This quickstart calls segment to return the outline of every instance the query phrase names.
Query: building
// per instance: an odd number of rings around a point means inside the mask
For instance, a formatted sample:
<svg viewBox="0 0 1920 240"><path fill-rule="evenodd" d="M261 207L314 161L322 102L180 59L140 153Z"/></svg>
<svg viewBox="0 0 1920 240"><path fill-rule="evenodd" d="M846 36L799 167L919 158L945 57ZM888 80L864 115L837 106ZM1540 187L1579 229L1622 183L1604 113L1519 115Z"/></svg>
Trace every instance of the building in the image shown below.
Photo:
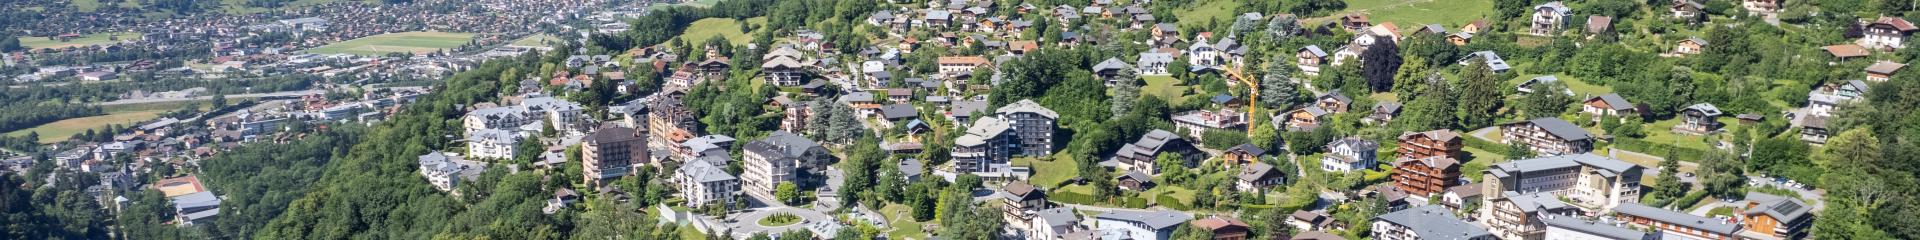
<svg viewBox="0 0 1920 240"><path fill-rule="evenodd" d="M1237 176L1236 189L1241 191L1252 192L1259 192L1273 186L1285 183L1285 177L1281 170L1275 170L1274 166L1260 162L1254 162L1241 169Z"/></svg>
<svg viewBox="0 0 1920 240"><path fill-rule="evenodd" d="M1809 213L1812 208L1806 203L1794 197L1786 197L1757 192L1748 192L1745 198L1747 203L1742 206L1739 216L1747 231L1781 239L1801 239L1807 237L1812 223L1813 215Z"/></svg>
<svg viewBox="0 0 1920 240"><path fill-rule="evenodd" d="M1589 98L1583 101L1583 106L1582 111L1592 115L1597 118L1607 116L1614 116L1624 118L1631 116L1634 117L1640 117L1643 113L1642 109L1635 104L1614 93L1602 95Z"/></svg>
<svg viewBox="0 0 1920 240"><path fill-rule="evenodd" d="M1766 14L1777 13L1781 8L1781 0L1742 0L1742 7L1748 10L1750 14Z"/></svg>
<svg viewBox="0 0 1920 240"><path fill-rule="evenodd" d="M1250 226L1245 222L1235 218L1216 214L1200 219L1191 221L1190 223L1194 230L1211 232L1212 240L1241 240L1250 239Z"/></svg>
<svg viewBox="0 0 1920 240"><path fill-rule="evenodd" d="M220 205L222 200L212 192L208 191L202 191L178 196L170 197L169 200L174 207L174 222L179 225L184 226L189 226L212 223L214 219L220 212Z"/></svg>
<svg viewBox="0 0 1920 240"><path fill-rule="evenodd" d="M1572 10L1563 3L1559 1L1555 1L1533 7L1533 14L1528 34L1540 36L1549 36L1559 33L1563 28L1569 24L1568 18L1572 17Z"/></svg>
<svg viewBox="0 0 1920 240"><path fill-rule="evenodd" d="M1878 61L1863 70L1866 72L1866 81L1884 82L1888 80L1896 73L1906 65L1901 63L1886 61Z"/></svg>
<svg viewBox="0 0 1920 240"><path fill-rule="evenodd" d="M1675 45L1674 53L1682 55L1691 55L1700 54L1708 44L1706 40L1696 37L1691 37L1682 40Z"/></svg>
<svg viewBox="0 0 1920 240"><path fill-rule="evenodd" d="M435 151L425 155L418 156L418 164L422 175L438 190L452 192L461 182L473 180L484 167L476 164L469 164L457 156L450 156L438 151Z"/></svg>
<svg viewBox="0 0 1920 240"><path fill-rule="evenodd" d="M1173 115L1172 120L1178 129L1198 141L1202 140L1205 132L1213 130L1243 132L1247 123L1246 114L1232 108L1223 108L1216 111L1202 110L1189 111Z"/></svg>
<svg viewBox="0 0 1920 240"><path fill-rule="evenodd" d="M1224 165L1231 167L1241 166L1261 162L1260 158L1264 156L1265 150L1250 143L1244 143L1225 150L1224 149L1222 159Z"/></svg>
<svg viewBox="0 0 1920 240"><path fill-rule="evenodd" d="M1871 22L1863 23L1863 37L1857 41L1858 45L1869 48L1884 50L1898 49L1905 48L1905 43L1914 32L1920 29L1904 18L1895 16L1883 16Z"/></svg>
<svg viewBox="0 0 1920 240"><path fill-rule="evenodd" d="M1178 226L1191 220L1192 216L1182 212L1168 210L1154 211L1115 210L1097 215L1095 224L1096 230L1101 231L1104 239L1169 239Z"/></svg>
<svg viewBox="0 0 1920 240"><path fill-rule="evenodd" d="M773 199L773 192L779 183L792 182L801 187L807 187L821 180L816 178L800 178L801 171L813 172L825 170L827 164L835 158L823 147L811 140L789 132L775 131L765 138L747 143L743 148L743 164L744 170L741 177L744 191L748 194L767 199Z"/></svg>
<svg viewBox="0 0 1920 240"><path fill-rule="evenodd" d="M1543 239L1566 240L1655 240L1660 239L1660 235L1596 222L1578 219L1573 217L1557 216L1550 215L1539 219L1545 224L1546 228Z"/></svg>
<svg viewBox="0 0 1920 240"><path fill-rule="evenodd" d="M551 97L530 97L523 100L518 105L512 106L479 109L468 112L462 119L463 125L469 131L475 131L481 129L513 129L532 124L543 124L542 121L549 122L557 129L570 129L580 122L581 111L585 108L579 104Z"/></svg>
<svg viewBox="0 0 1920 240"><path fill-rule="evenodd" d="M1484 171L1482 179L1482 194L1489 202L1482 206L1493 206L1492 202L1505 197L1506 192L1525 194L1544 192L1566 197L1575 204L1592 208L1609 209L1618 204L1636 202L1640 199L1640 180L1645 168L1626 162L1591 154L1574 154L1519 160L1493 165Z"/></svg>
<svg viewBox="0 0 1920 240"><path fill-rule="evenodd" d="M1290 214L1288 218L1282 222L1301 231L1322 231L1340 228L1339 224L1336 219L1323 213L1303 210L1297 210Z"/></svg>
<svg viewBox="0 0 1920 240"><path fill-rule="evenodd" d="M1454 215L1452 211L1436 205L1429 205L1389 213L1375 217L1371 227L1371 232L1374 239L1385 240L1444 239L1475 240L1491 240L1495 239L1494 235L1479 227L1461 220Z"/></svg>
<svg viewBox="0 0 1920 240"><path fill-rule="evenodd" d="M1302 72L1309 76L1317 76L1321 71L1321 67L1329 54L1316 45L1308 45L1297 50L1296 55L1296 65Z"/></svg>
<svg viewBox="0 0 1920 240"><path fill-rule="evenodd" d="M1003 216L1008 226L1020 227L1033 226L1033 221L1038 217L1038 213L1042 210L1052 208L1051 203L1047 200L1045 190L1033 186L1024 181L1013 181L1003 186L1001 190L1003 212Z"/></svg>
<svg viewBox="0 0 1920 240"><path fill-rule="evenodd" d="M1679 237L1695 239L1742 239L1738 234L1743 226L1722 220L1698 216L1656 208L1636 203L1624 203L1613 209L1616 219L1637 226L1659 231L1664 235L1674 235Z"/></svg>
<svg viewBox="0 0 1920 240"><path fill-rule="evenodd" d="M1092 70L1096 77L1102 80L1108 86L1113 86L1117 84L1121 81L1134 81L1137 79L1120 79L1119 76L1122 71L1127 71L1132 67L1118 58L1109 58L1093 66Z"/></svg>
<svg viewBox="0 0 1920 240"><path fill-rule="evenodd" d="M798 86L804 83L807 74L804 69L806 65L799 51L794 49L790 46L783 46L773 50L763 57L763 63L761 67L766 82L771 83L777 86Z"/></svg>
<svg viewBox="0 0 1920 240"><path fill-rule="evenodd" d="M724 170L724 162L718 163L706 160L692 160L687 162L676 170L672 178L682 198L686 200L687 206L693 208L702 208L714 204L724 207L734 206L737 194L740 190L740 180Z"/></svg>
<svg viewBox="0 0 1920 240"><path fill-rule="evenodd" d="M1396 187L1414 196L1428 197L1443 193L1448 189L1458 184L1461 174L1460 163L1457 159L1443 155L1416 158L1403 155L1393 165L1395 170L1392 174L1392 178Z"/></svg>
<svg viewBox="0 0 1920 240"><path fill-rule="evenodd" d="M1680 133L1697 134L1708 134L1719 130L1723 125L1717 119L1724 113L1711 103L1699 103L1688 106L1680 111L1682 122L1673 127L1672 131Z"/></svg>
<svg viewBox="0 0 1920 240"><path fill-rule="evenodd" d="M1333 172L1349 172L1360 170L1373 169L1377 164L1376 159L1379 145L1375 142L1355 137L1348 137L1330 142L1326 147L1327 152L1322 160L1322 170Z"/></svg>
<svg viewBox="0 0 1920 240"><path fill-rule="evenodd" d="M522 137L518 134L504 130L494 129L482 129L468 133L468 155L474 158L491 159L513 159L516 153L516 149Z"/></svg>
<svg viewBox="0 0 1920 240"><path fill-rule="evenodd" d="M1137 59L1135 68L1138 74L1143 75L1165 75L1169 74L1167 67L1174 59L1172 54L1168 53L1152 52L1141 53Z"/></svg>
<svg viewBox="0 0 1920 240"><path fill-rule="evenodd" d="M1502 132L1502 144L1520 144L1541 155L1559 155L1585 153L1592 150L1593 138L1589 133L1573 124L1557 118L1547 117L1530 120L1510 123L1504 123L1499 125Z"/></svg>
<svg viewBox="0 0 1920 240"><path fill-rule="evenodd" d="M649 151L643 136L644 132L630 128L614 126L598 129L584 138L581 148L581 157L583 166L585 182L595 186L602 184L611 179L628 175L631 168L635 165L641 165L650 160Z"/></svg>
<svg viewBox="0 0 1920 240"><path fill-rule="evenodd" d="M1122 170L1143 172L1150 175L1156 175L1163 170L1154 164L1156 159L1164 154L1178 154L1183 158L1185 165L1192 166L1200 160L1207 158L1206 153L1200 151L1189 142L1175 134L1164 130L1155 129L1144 135L1134 143L1123 146L1115 153L1114 161Z"/></svg>
<svg viewBox="0 0 1920 240"><path fill-rule="evenodd" d="M947 76L954 76L971 74L974 69L989 64L988 59L978 56L954 56L952 57L940 57L937 59L938 73Z"/></svg>
<svg viewBox="0 0 1920 240"><path fill-rule="evenodd" d="M955 139L950 155L955 164L955 171L972 172L985 172L990 165L1007 163L1015 146L1013 134L1008 133L1011 127L1008 122L992 117L982 117L969 126L965 134Z"/></svg>
<svg viewBox="0 0 1920 240"><path fill-rule="evenodd" d="M1483 201L1481 195L1482 193L1480 184L1470 184L1462 184L1448 188L1446 192L1441 195L1439 203L1442 205L1455 210L1462 210L1470 203Z"/></svg>
<svg viewBox="0 0 1920 240"><path fill-rule="evenodd" d="M1463 158L1463 140L1458 133L1448 129L1440 129L1422 132L1406 132L1399 136L1396 151L1402 158L1424 158L1438 156L1443 156L1455 159Z"/></svg>
<svg viewBox="0 0 1920 240"><path fill-rule="evenodd" d="M1022 239L1052 240L1060 240L1069 239L1069 234L1079 232L1090 232L1081 223L1079 216L1076 215L1073 209L1061 207L1041 210L1035 213L1035 216Z"/></svg>
<svg viewBox="0 0 1920 240"><path fill-rule="evenodd" d="M1457 63L1464 66L1472 64L1475 61L1479 61L1486 65L1492 73L1503 73L1513 68L1508 63L1495 52L1490 50L1482 51L1472 52Z"/></svg>
<svg viewBox="0 0 1920 240"><path fill-rule="evenodd" d="M1024 99L999 108L995 112L996 116L1002 120L1007 122L1018 146L1016 153L1021 156L1040 157L1050 156L1053 151L1055 130L1059 116L1057 113L1029 99Z"/></svg>
<svg viewBox="0 0 1920 240"><path fill-rule="evenodd" d="M1549 192L1539 192L1527 194L1522 194L1514 192L1504 192L1501 198L1491 201L1491 205L1487 205L1489 214L1486 218L1489 222L1492 232L1504 239L1543 239L1547 229L1546 224L1539 219L1555 216L1566 217L1578 215L1581 210L1559 200Z"/></svg>
<svg viewBox="0 0 1920 240"><path fill-rule="evenodd" d="M660 148L670 148L675 147L696 136L698 123L691 110L687 109L680 98L684 93L676 91L663 92L661 97L649 102L647 109L647 133L649 145Z"/></svg>

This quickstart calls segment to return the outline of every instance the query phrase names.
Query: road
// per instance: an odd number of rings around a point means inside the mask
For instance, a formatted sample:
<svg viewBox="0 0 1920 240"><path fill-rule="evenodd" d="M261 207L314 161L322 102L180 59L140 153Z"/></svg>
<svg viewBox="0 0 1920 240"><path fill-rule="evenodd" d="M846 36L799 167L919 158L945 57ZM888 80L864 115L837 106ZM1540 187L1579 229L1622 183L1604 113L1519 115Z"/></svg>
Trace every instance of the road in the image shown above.
<svg viewBox="0 0 1920 240"><path fill-rule="evenodd" d="M211 100L213 96L198 96L187 98L152 98L130 99L124 99L100 103L96 105L104 106L134 104L187 101ZM325 90L314 89L312 90L286 91L279 92L261 93L243 94L227 95L226 98L250 98L273 97L291 97L325 93Z"/></svg>
<svg viewBox="0 0 1920 240"><path fill-rule="evenodd" d="M730 218L736 220L728 224L734 236L742 238L758 233L779 233L799 229L803 229L809 224L819 222L833 221L832 217L822 212L806 209L784 206L757 208L737 214ZM758 224L762 219L772 216L777 213L791 214L800 218L800 222L783 226L765 226Z"/></svg>

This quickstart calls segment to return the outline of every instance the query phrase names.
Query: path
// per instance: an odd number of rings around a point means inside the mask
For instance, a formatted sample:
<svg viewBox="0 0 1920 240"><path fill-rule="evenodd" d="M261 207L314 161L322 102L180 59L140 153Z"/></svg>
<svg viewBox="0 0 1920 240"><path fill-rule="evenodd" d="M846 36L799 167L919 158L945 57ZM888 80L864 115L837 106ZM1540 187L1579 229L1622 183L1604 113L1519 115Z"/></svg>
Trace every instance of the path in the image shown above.
<svg viewBox="0 0 1920 240"><path fill-rule="evenodd" d="M178 98L157 98L123 99L100 103L96 105L104 106L134 104L185 101L191 101L210 100L214 96L196 96L198 97ZM300 96L325 93L325 90L314 89L312 90L286 91L278 92L262 93L242 94L226 95L228 99L239 98L285 97Z"/></svg>

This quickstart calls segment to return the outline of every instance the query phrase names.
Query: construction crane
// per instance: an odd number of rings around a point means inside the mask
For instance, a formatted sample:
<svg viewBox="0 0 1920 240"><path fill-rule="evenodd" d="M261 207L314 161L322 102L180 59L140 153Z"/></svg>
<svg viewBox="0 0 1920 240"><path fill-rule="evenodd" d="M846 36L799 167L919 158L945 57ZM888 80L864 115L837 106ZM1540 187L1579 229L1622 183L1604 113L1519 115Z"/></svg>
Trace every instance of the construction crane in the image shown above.
<svg viewBox="0 0 1920 240"><path fill-rule="evenodd" d="M1248 103L1245 113L1249 126L1246 127L1247 134L1252 135L1256 126L1252 126L1252 123L1257 105L1259 94L1259 87L1258 82L1248 78L1240 72L1237 65L1230 64L1221 68L1223 72L1227 73L1229 78L1238 80L1248 86Z"/></svg>

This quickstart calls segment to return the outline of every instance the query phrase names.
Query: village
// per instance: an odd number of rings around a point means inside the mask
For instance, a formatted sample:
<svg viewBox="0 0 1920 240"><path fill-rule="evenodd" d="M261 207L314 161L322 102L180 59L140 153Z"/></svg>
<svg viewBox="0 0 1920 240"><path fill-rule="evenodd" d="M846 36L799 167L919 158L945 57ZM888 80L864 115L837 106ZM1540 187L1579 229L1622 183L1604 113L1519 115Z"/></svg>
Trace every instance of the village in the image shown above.
<svg viewBox="0 0 1920 240"><path fill-rule="evenodd" d="M1665 1L1621 11L1598 2L1528 1L1516 17L1477 16L1461 22L1390 22L1385 14L1270 11L1247 7L1213 16L1169 15L1170 2L1091 0L1048 6L1029 1L955 0L884 2L788 18L798 1L729 0L713 3L487 0L381 4L337 2L265 13L137 22L32 26L22 38L77 39L92 33L138 32L139 38L98 45L5 52L13 88L193 80L250 82L299 80L304 87L174 87L130 90L94 103L101 106L206 101L209 105L38 146L0 152L0 172L37 176L26 185L81 181L89 199L116 216L137 206L144 191L160 191L172 211L163 222L180 228L224 228L238 194L215 192L206 165L223 154L363 134L356 146L339 146L327 171L358 171L409 187L469 212L564 223L574 237L742 239L1719 239L1903 238L1905 231L1846 236L1820 220L1839 213L1858 227L1913 202L1868 200L1903 191L1857 186L1910 181L1896 157L1910 143L1885 126L1912 123L1896 99L1911 89L1906 41L1919 29L1898 14L1843 20L1851 26L1814 27L1781 0ZM277 212L272 224L239 237L282 238L326 233L286 231L333 215ZM298 195L291 206L321 211L320 200L405 198L328 189ZM391 34L397 39L456 39L435 47L360 43ZM164 59L92 60L123 51L185 54ZM514 235L458 235L465 227L449 227L433 237ZM1801 31L1845 29L1809 38Z"/></svg>

